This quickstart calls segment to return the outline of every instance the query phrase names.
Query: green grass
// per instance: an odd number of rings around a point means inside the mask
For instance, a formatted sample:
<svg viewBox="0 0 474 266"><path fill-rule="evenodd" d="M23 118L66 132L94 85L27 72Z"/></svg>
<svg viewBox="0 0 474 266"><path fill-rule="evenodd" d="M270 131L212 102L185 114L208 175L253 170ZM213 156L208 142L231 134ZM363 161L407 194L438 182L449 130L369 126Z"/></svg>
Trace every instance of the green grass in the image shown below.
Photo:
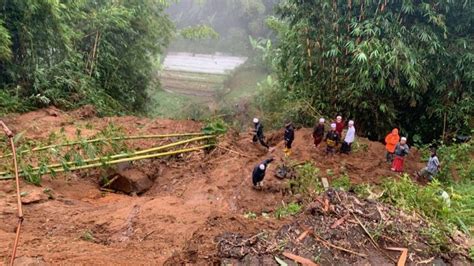
<svg viewBox="0 0 474 266"><path fill-rule="evenodd" d="M275 216L278 220L279 219L289 216L292 216L297 214L302 210L302 206L297 203L288 203L290 204L285 204L278 208L275 212Z"/></svg>

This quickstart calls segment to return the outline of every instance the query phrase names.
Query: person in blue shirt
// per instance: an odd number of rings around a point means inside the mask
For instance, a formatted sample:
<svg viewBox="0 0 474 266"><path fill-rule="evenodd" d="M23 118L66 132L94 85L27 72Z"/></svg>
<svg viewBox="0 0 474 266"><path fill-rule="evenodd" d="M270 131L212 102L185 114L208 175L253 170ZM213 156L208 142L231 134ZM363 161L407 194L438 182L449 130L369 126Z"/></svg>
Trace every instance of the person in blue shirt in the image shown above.
<svg viewBox="0 0 474 266"><path fill-rule="evenodd" d="M437 153L435 148L431 148L431 154L426 167L421 170L421 171L416 173L418 177L425 178L426 178L430 181L434 180L433 179L439 171L440 167L440 163L438 157L437 158Z"/></svg>

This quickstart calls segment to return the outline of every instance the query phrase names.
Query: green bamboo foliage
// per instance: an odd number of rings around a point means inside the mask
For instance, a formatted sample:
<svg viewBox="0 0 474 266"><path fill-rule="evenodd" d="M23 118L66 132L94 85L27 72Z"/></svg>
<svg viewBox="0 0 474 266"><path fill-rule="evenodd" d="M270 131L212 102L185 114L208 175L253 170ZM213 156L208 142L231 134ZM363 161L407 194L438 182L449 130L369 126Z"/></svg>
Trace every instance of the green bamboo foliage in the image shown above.
<svg viewBox="0 0 474 266"><path fill-rule="evenodd" d="M291 91L289 98L306 100L323 113L332 114L339 112L358 121L359 128L375 138L381 137L392 127L399 126L405 134L428 141L441 136L444 125L443 121L446 115L446 133L461 131L469 133L474 109L473 97L474 55L472 20L474 13L474 6L467 1L412 1L390 0L359 1L353 0L286 0L281 2L278 9L279 21L288 27L282 27L273 22L280 38L279 46L274 52L278 59L275 65L281 86ZM305 49L308 37L311 58ZM308 70L308 60L311 62L313 77Z"/></svg>

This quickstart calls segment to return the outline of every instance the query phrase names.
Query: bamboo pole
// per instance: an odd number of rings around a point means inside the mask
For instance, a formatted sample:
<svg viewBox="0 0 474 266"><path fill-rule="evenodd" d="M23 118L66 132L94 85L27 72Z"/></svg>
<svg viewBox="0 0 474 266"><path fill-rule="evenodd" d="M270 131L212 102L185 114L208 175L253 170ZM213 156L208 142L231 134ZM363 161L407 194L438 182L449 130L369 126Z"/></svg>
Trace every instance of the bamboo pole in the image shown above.
<svg viewBox="0 0 474 266"><path fill-rule="evenodd" d="M182 134L176 133L172 133L174 134L153 135L131 136L125 137L103 138L93 139L82 141L76 141L57 144L48 145L48 146L37 147L29 150L21 151L20 154L37 151L40 151L52 148L67 146L71 146L86 143L94 143L103 141L126 140L148 139L163 138L179 137L200 136L207 135L203 133L186 133ZM0 159L3 158L12 156L12 153L0 156Z"/></svg>
<svg viewBox="0 0 474 266"><path fill-rule="evenodd" d="M205 136L193 138L181 141L176 142L169 144L152 148L131 153L125 153L104 157L89 159L84 160L83 163L87 163L108 160L122 158L144 154L150 153L181 145L197 141L214 138L216 136L211 135ZM55 168L60 167L64 164L54 164L48 165L48 168ZM35 167L30 170L35 171L40 170L40 167ZM75 162L66 162L65 165L71 165L75 164ZM7 172L0 172L0 177L9 173ZM20 173L24 172L20 170Z"/></svg>
<svg viewBox="0 0 474 266"><path fill-rule="evenodd" d="M24 219L23 215L21 198L20 191L20 187L18 167L16 155L16 150L13 138L13 134L11 130L5 125L3 121L0 120L0 123L3 129L9 140L11 146L13 157L13 162L15 171L16 189L17 199L18 217L18 221L16 230L16 234L10 261L10 265L13 266L15 259L20 236L22 223Z"/></svg>
<svg viewBox="0 0 474 266"><path fill-rule="evenodd" d="M63 168L51 169L42 174L58 173L68 171L82 170L92 168L103 166L111 165L120 163L133 161L140 160L155 158L178 154L191 152L205 149L214 146L213 144L203 145L203 146L185 149L178 150L152 154L120 159L102 162L90 164L79 166L72 167L67 170ZM0 180L5 180L12 179L14 176L1 176ZM24 176L24 174L20 174L20 176Z"/></svg>

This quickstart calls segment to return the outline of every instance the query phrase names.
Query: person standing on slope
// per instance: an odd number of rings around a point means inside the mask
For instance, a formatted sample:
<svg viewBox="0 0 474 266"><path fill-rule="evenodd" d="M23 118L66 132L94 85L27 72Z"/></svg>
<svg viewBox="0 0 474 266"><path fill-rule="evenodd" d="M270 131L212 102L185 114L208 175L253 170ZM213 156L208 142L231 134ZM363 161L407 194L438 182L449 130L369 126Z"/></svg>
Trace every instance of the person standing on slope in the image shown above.
<svg viewBox="0 0 474 266"><path fill-rule="evenodd" d="M390 133L385 137L386 149L386 160L388 163L392 163L394 158L395 148L399 141L400 141L400 137L397 128L394 128L391 133Z"/></svg>
<svg viewBox="0 0 474 266"><path fill-rule="evenodd" d="M331 129L327 134L325 140L327 145L326 150L326 154L334 154L336 150L336 148L340 140L340 136L336 130L336 124L334 123L332 124L331 125Z"/></svg>
<svg viewBox="0 0 474 266"><path fill-rule="evenodd" d="M254 130L255 134L253 138L253 142L255 143L258 141L259 141L261 145L268 149L269 149L269 146L265 143L265 139L263 131L263 126L261 122L260 122L258 118L254 118L253 121L255 129Z"/></svg>
<svg viewBox="0 0 474 266"><path fill-rule="evenodd" d="M354 121L350 120L348 123L348 129L340 150L341 152L342 153L349 154L351 150L351 146L354 141L356 132L355 129L354 125Z"/></svg>
<svg viewBox="0 0 474 266"><path fill-rule="evenodd" d="M319 147L318 146L322 141L324 137L325 131L325 127L324 122L325 124L325 119L320 117L319 122L314 128L313 131L313 135L314 143L315 147Z"/></svg>
<svg viewBox="0 0 474 266"><path fill-rule="evenodd" d="M335 121L336 126L336 130L340 137L342 136L343 131L344 127L344 123L342 119L342 116L337 116L336 119L336 123Z"/></svg>
<svg viewBox="0 0 474 266"><path fill-rule="evenodd" d="M391 170L397 172L402 172L403 170L404 162L405 158L409 153L409 146L406 144L407 140L405 137L402 137L399 143L396 145L395 150L395 158L392 164L392 166Z"/></svg>
<svg viewBox="0 0 474 266"><path fill-rule="evenodd" d="M254 168L252 174L252 181L254 188L261 188L263 184L263 182L268 164L270 164L275 159L271 158L270 158L265 160L256 166Z"/></svg>
<svg viewBox="0 0 474 266"><path fill-rule="evenodd" d="M284 152L287 157L291 155L292 142L293 142L295 137L294 128L291 122L287 122L285 125L285 131L284 135L285 147Z"/></svg>

